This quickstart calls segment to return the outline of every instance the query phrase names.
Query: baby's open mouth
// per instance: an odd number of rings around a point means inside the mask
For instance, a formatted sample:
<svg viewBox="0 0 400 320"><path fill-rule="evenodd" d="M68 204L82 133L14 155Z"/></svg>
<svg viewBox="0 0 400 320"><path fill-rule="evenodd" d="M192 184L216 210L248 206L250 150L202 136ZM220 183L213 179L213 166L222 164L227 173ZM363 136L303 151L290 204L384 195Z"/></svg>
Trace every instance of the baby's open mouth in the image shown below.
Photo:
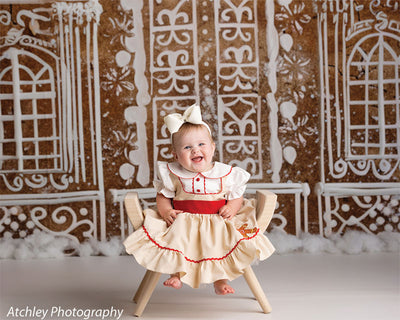
<svg viewBox="0 0 400 320"><path fill-rule="evenodd" d="M196 157L192 158L192 161L195 162L199 162L203 160L203 157L201 156Z"/></svg>

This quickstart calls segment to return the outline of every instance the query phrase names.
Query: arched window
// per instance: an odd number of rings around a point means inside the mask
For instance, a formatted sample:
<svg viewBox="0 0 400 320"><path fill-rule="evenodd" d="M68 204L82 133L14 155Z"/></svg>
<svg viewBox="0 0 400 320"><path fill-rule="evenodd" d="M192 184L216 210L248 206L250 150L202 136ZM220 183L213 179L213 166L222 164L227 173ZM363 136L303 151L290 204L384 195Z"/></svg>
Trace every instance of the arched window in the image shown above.
<svg viewBox="0 0 400 320"><path fill-rule="evenodd" d="M0 172L48 172L61 170L61 151L58 112L56 105L56 90L53 70L45 61L31 52L10 48L1 58L10 60L6 67L0 72Z"/></svg>
<svg viewBox="0 0 400 320"><path fill-rule="evenodd" d="M366 35L355 45L349 57L347 65L347 94L348 102L345 106L346 144L346 156L350 159L392 159L400 157L400 61L398 50L400 43L400 38L388 33Z"/></svg>

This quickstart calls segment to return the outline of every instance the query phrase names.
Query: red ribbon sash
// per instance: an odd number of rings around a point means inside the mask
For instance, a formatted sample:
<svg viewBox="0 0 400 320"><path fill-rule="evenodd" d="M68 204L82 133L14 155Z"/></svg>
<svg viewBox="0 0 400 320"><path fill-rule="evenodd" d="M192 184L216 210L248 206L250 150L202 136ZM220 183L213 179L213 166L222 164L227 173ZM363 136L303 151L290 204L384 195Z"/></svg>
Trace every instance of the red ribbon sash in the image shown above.
<svg viewBox="0 0 400 320"><path fill-rule="evenodd" d="M218 214L219 209L226 204L226 200L222 199L222 200L211 201L203 200L173 200L173 205L175 210L181 210L185 212L200 214Z"/></svg>

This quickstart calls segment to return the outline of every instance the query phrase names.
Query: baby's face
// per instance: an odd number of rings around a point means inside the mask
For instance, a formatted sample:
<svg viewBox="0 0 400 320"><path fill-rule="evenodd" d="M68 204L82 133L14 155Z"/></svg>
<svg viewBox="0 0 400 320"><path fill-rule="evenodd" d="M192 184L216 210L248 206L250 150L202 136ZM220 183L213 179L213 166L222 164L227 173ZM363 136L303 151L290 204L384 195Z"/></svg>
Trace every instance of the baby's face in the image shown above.
<svg viewBox="0 0 400 320"><path fill-rule="evenodd" d="M174 144L174 149L173 153L176 160L187 170L194 172L205 172L210 170L213 166L213 158L215 150L215 144L212 140L208 131L205 127L190 129L187 133L177 137Z"/></svg>

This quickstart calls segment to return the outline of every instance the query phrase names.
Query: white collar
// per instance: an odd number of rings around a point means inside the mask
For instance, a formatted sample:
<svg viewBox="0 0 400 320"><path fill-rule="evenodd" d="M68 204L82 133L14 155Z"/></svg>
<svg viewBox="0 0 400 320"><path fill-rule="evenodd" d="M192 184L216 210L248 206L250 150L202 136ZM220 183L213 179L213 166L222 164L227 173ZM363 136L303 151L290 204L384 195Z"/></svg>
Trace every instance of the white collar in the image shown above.
<svg viewBox="0 0 400 320"><path fill-rule="evenodd" d="M215 179L222 178L230 174L232 170L232 166L219 162L214 162L214 166L211 170L204 172L197 172L199 173L189 171L184 168L177 162L169 163L168 162L167 166L170 172L179 178L192 179L200 175L206 178L211 178Z"/></svg>

